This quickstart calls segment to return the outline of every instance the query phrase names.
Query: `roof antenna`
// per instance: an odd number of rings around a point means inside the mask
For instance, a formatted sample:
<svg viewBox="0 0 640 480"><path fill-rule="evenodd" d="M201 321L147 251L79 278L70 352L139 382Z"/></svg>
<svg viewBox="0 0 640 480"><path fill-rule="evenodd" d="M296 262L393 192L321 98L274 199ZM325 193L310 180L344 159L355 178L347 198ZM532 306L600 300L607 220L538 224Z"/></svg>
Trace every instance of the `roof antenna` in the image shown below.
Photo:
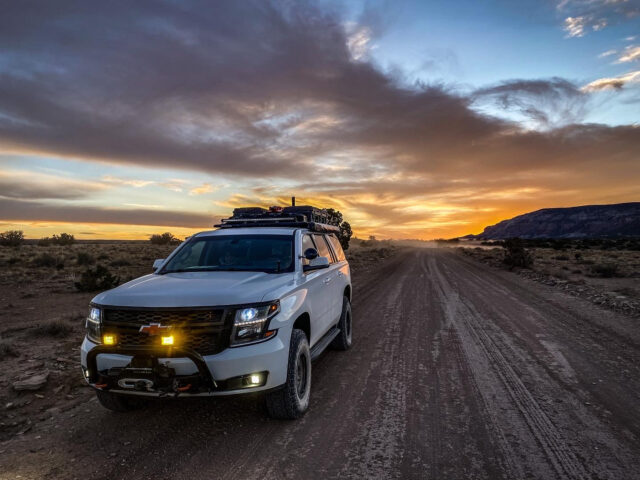
<svg viewBox="0 0 640 480"><path fill-rule="evenodd" d="M296 202L295 196L292 196L291 199L291 206L295 208Z"/></svg>

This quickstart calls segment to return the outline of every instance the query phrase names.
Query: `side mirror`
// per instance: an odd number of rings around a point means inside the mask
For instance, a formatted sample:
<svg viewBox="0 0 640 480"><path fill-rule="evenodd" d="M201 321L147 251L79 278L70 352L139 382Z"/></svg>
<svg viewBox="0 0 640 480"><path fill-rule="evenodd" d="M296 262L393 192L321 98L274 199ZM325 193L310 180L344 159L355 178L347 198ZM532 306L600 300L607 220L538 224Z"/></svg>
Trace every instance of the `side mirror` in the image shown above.
<svg viewBox="0 0 640 480"><path fill-rule="evenodd" d="M314 259L310 261L309 265L302 266L304 272L321 269L328 268L330 264L328 257L321 257L319 256Z"/></svg>
<svg viewBox="0 0 640 480"><path fill-rule="evenodd" d="M314 248L309 248L304 251L304 258L310 261L316 259L319 255L318 251Z"/></svg>
<svg viewBox="0 0 640 480"><path fill-rule="evenodd" d="M158 270L163 263L165 259L156 259L153 264L153 269L154 271Z"/></svg>

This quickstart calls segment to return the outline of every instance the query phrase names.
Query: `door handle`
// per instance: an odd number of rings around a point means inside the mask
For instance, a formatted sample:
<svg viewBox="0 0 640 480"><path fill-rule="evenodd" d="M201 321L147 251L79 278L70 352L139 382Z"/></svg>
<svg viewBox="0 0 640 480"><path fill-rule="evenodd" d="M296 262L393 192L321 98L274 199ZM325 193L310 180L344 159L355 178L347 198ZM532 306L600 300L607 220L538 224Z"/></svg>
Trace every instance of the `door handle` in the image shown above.
<svg viewBox="0 0 640 480"><path fill-rule="evenodd" d="M345 274L341 271L338 271L338 276L340 276L340 277L344 275Z"/></svg>
<svg viewBox="0 0 640 480"><path fill-rule="evenodd" d="M330 283L331 279L327 277L327 279L326 277L323 281L324 284L326 284Z"/></svg>

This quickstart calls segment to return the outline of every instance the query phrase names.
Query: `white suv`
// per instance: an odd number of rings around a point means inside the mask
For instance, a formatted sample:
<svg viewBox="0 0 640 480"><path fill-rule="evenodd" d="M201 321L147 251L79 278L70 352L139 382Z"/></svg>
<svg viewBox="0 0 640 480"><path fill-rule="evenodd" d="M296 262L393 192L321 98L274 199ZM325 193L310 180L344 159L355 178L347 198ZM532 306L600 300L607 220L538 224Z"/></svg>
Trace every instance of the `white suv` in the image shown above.
<svg viewBox="0 0 640 480"><path fill-rule="evenodd" d="M350 269L336 234L337 227L298 220L290 222L257 221L255 227L248 221L220 226L230 227L196 234L184 242L167 259L154 262L155 272L97 295L92 301L86 324L87 334L81 346L81 361L85 379L96 391L100 403L111 410L124 411L142 406L147 397L213 396L264 391L268 413L275 418L299 418L309 406L312 361L328 346L341 350L349 349L352 340L351 289Z"/></svg>

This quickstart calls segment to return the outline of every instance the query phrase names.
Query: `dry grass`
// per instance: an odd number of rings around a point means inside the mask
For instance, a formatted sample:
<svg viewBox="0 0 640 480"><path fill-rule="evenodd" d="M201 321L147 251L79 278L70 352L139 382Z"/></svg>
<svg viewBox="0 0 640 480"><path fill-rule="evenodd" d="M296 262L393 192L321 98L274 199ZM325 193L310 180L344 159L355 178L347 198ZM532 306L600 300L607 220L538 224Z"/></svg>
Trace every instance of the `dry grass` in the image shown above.
<svg viewBox="0 0 640 480"><path fill-rule="evenodd" d="M30 330L30 334L33 336L42 337L48 337L63 338L68 337L74 330L74 326L60 319L54 319L56 320L51 320Z"/></svg>
<svg viewBox="0 0 640 480"><path fill-rule="evenodd" d="M33 283L43 290L59 292L75 292L74 284L86 269L98 263L108 266L109 270L114 276L119 277L122 283L151 272L153 261L157 258L166 258L176 246L158 246L147 243L116 243L94 244L76 242L76 244L64 247L55 245L39 246L35 244L26 244L18 249L4 247L0 247L0 268L0 281L0 285L13 285L24 286Z"/></svg>

